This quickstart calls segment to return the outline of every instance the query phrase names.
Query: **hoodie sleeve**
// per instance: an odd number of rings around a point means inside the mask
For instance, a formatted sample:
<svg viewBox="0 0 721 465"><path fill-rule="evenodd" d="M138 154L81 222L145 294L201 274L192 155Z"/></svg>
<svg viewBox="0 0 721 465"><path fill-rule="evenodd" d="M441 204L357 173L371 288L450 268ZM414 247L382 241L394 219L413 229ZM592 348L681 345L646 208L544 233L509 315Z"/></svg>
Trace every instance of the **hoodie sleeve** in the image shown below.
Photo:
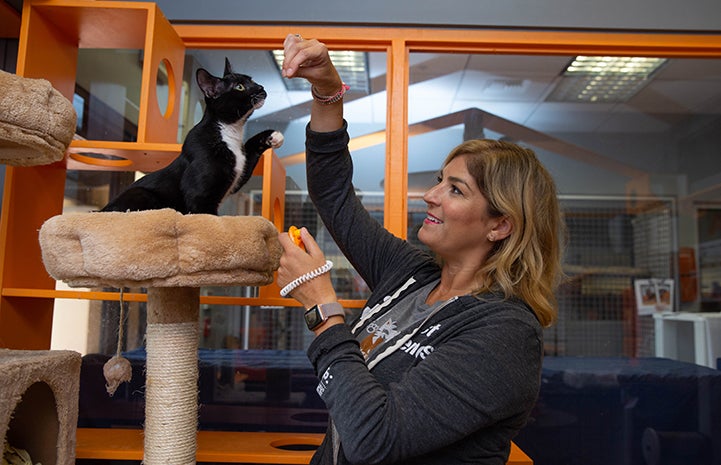
<svg viewBox="0 0 721 465"><path fill-rule="evenodd" d="M309 194L326 227L341 250L372 290L386 273L394 271L399 260L408 263L415 260L419 262L429 260L429 256L392 234L368 213L356 195L352 182L353 172L352 160L348 148L349 137L346 122L342 129L328 133L317 133L307 128L306 147L307 158L306 167Z"/></svg>

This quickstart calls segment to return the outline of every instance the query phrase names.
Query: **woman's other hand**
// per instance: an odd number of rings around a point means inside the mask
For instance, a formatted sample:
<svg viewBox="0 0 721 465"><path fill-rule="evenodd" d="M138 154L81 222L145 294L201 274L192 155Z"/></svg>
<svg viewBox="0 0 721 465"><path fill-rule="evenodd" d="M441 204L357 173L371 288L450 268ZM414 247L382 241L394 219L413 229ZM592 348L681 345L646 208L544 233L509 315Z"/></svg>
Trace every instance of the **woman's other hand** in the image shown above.
<svg viewBox="0 0 721 465"><path fill-rule="evenodd" d="M325 256L315 240L304 226L301 230L301 238L306 249L305 251L294 243L286 231L279 233L279 241L284 251L281 257L277 277L277 283L281 288L303 275L319 268L327 262ZM333 302L337 301L336 294L331 284L330 271L306 282L293 289L289 294L301 303L305 308L309 308L316 304Z"/></svg>

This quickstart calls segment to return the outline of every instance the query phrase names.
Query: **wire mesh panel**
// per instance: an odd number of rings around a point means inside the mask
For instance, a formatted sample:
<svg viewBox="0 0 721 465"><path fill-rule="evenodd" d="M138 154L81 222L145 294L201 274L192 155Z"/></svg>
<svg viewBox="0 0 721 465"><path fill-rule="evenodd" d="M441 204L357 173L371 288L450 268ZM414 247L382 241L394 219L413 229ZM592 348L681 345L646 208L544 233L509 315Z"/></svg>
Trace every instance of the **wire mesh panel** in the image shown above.
<svg viewBox="0 0 721 465"><path fill-rule="evenodd" d="M582 197L563 196L561 200L568 232L568 244L564 264L567 279L558 291L559 309L558 323L546 331L546 352L551 355L588 356L649 356L654 354L654 335L652 316L638 315L634 292L634 280L644 278L674 279L676 272L673 266L672 254L674 247L673 201L653 199L636 201L632 210L624 198Z"/></svg>

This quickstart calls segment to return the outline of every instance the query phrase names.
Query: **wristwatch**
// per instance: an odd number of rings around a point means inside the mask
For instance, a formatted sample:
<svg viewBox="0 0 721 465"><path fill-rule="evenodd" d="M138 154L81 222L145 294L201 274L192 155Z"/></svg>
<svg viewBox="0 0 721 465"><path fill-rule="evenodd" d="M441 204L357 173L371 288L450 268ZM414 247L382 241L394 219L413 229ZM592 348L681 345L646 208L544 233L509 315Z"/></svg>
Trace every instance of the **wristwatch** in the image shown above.
<svg viewBox="0 0 721 465"><path fill-rule="evenodd" d="M345 316L345 312L342 306L338 303L329 303L325 304L321 304L315 305L305 312L305 320L308 328L312 330L323 324L326 320L332 316Z"/></svg>

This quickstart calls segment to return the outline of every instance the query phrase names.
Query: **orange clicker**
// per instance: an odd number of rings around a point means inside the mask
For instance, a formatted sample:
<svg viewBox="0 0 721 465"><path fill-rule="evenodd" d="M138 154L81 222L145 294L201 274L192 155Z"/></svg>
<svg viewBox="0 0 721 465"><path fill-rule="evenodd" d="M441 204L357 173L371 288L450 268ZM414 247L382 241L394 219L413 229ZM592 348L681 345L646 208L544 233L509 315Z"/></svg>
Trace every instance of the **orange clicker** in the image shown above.
<svg viewBox="0 0 721 465"><path fill-rule="evenodd" d="M300 229L295 226L290 226L288 230L288 234L291 239L296 245L304 250L305 250L305 247L301 238L301 233Z"/></svg>

